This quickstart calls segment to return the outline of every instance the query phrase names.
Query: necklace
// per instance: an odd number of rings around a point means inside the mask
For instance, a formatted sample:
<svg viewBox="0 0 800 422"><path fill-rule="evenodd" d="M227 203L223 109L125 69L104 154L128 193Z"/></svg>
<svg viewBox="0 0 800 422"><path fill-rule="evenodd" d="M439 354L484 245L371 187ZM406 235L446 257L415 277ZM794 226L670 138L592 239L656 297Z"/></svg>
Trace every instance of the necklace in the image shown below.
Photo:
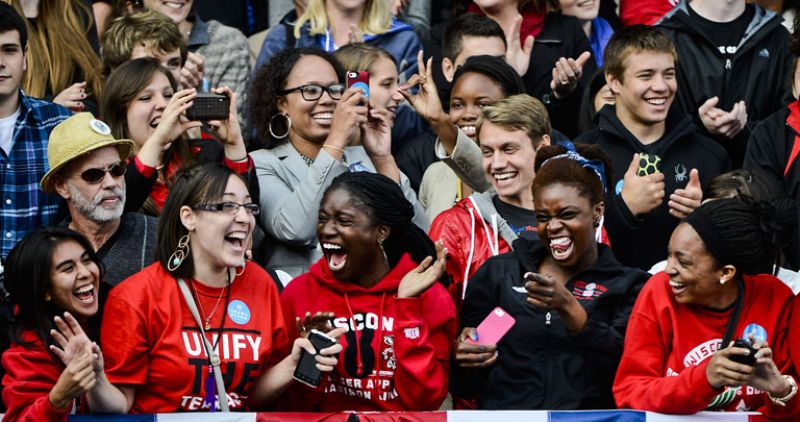
<svg viewBox="0 0 800 422"><path fill-rule="evenodd" d="M223 295L229 289L229 285L230 284L226 283L226 287L222 289L220 295L217 300L211 313L206 317L202 305L199 295L192 280L191 286L196 297L196 300L200 308L201 315L205 317L204 319L205 323L203 328L207 331L211 329L210 321L217 309Z"/></svg>
<svg viewBox="0 0 800 422"><path fill-rule="evenodd" d="M311 158L303 154L298 152L300 156L307 165L310 166L314 163L314 159Z"/></svg>

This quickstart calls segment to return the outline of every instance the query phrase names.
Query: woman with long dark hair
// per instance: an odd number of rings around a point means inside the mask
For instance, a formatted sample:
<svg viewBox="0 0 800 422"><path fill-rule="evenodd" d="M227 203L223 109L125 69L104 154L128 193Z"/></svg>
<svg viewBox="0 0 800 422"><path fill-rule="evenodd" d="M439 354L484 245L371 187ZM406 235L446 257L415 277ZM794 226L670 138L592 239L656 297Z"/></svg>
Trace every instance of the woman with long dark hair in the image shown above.
<svg viewBox="0 0 800 422"><path fill-rule="evenodd" d="M7 407L3 421L66 421L67 415L76 411L114 411L120 397L103 372L103 358L100 349L92 340L98 340L101 307L109 286L102 282L103 269L89 242L81 235L65 227L57 226L38 230L28 235L12 249L5 267L5 286L16 309L10 331L11 347L3 353L2 362L6 374L3 379L3 400Z"/></svg>

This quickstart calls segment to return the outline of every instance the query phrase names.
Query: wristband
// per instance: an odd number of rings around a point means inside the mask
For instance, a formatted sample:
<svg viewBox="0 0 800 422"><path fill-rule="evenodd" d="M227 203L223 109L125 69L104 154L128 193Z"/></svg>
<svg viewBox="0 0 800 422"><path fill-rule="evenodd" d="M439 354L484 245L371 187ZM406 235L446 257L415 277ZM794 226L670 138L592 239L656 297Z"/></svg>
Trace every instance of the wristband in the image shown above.
<svg viewBox="0 0 800 422"><path fill-rule="evenodd" d="M788 402L793 398L794 398L798 391L798 387L796 382L792 376L786 375L780 375L791 385L790 392L783 397L776 397L771 394L773 393L767 393L768 397L772 403L776 405L781 407L785 407Z"/></svg>
<svg viewBox="0 0 800 422"><path fill-rule="evenodd" d="M323 143L322 148L330 148L340 152L343 154L345 153L345 150L342 148L337 147L332 145L324 144Z"/></svg>

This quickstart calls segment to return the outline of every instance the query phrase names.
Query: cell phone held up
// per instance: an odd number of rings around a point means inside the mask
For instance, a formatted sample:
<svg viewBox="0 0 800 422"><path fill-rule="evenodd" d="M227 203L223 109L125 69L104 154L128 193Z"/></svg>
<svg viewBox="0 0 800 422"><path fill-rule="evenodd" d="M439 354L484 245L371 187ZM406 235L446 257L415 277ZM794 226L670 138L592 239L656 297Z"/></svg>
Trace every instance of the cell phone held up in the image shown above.
<svg viewBox="0 0 800 422"><path fill-rule="evenodd" d="M367 105L369 105L370 92L369 87L369 73L366 71L347 71L346 74L346 80L347 88L349 89L354 87L362 90L363 94L367 101Z"/></svg>
<svg viewBox="0 0 800 422"><path fill-rule="evenodd" d="M515 323L515 319L500 307L495 307L487 316L476 329L477 339L466 339L468 343L479 345L493 345L498 343L513 326Z"/></svg>
<svg viewBox="0 0 800 422"><path fill-rule="evenodd" d="M316 367L316 363L315 355L311 355L306 350L302 350L299 362L294 372L294 378L299 381L313 388L319 387L322 379L322 372ZM324 349L332 346L337 343L335 339L317 330L312 329L308 338L317 353Z"/></svg>
<svg viewBox="0 0 800 422"><path fill-rule="evenodd" d="M228 96L214 93L203 92L197 94L193 101L193 105L186 110L186 117L191 121L227 120L230 112L230 100Z"/></svg>
<svg viewBox="0 0 800 422"><path fill-rule="evenodd" d="M733 347L740 348L749 349L749 355L739 355L739 354L730 356L730 360L744 365L751 366L755 365L755 354L757 350L752 347L749 341L741 338L734 341Z"/></svg>

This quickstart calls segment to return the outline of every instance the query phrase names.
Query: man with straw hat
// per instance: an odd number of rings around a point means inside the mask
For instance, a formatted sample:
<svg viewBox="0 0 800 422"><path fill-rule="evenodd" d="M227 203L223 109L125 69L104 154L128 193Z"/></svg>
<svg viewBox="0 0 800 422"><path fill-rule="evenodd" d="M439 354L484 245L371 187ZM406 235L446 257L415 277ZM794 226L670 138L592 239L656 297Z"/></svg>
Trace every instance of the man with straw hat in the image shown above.
<svg viewBox="0 0 800 422"><path fill-rule="evenodd" d="M85 112L76 114L58 125L52 131L47 152L50 170L41 180L42 191L57 194L65 200L70 214L69 227L85 236L94 247L106 270L105 282L115 285L153 262L157 223L156 219L132 212L124 212L126 195L125 174L128 160L133 150L133 141L125 139L114 139L108 126L90 113Z"/></svg>

